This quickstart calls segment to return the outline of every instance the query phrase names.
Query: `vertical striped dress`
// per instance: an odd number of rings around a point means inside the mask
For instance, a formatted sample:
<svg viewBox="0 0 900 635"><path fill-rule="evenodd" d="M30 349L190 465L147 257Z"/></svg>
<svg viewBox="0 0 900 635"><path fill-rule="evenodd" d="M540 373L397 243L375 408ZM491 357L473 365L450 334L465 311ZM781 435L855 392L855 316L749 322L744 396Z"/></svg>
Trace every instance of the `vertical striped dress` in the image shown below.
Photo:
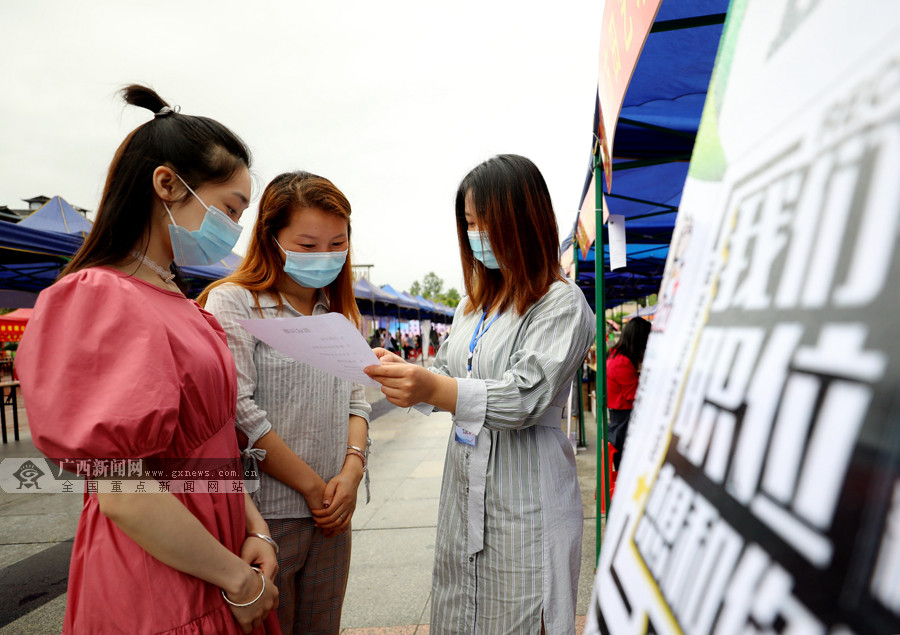
<svg viewBox="0 0 900 635"><path fill-rule="evenodd" d="M458 378L458 400L446 456L440 501L433 580L431 628L433 634L541 634L542 619L548 634L573 633L577 584L580 568L583 515L572 446L561 430L562 409L574 374L595 336L595 319L580 289L572 283L559 281L522 316L508 309L490 326L475 346L471 373L467 371L470 343L483 314L479 309L465 315L465 299L455 314L451 335L434 360L433 372ZM457 427L477 437L475 447L457 441ZM482 327L492 321L489 315Z"/></svg>

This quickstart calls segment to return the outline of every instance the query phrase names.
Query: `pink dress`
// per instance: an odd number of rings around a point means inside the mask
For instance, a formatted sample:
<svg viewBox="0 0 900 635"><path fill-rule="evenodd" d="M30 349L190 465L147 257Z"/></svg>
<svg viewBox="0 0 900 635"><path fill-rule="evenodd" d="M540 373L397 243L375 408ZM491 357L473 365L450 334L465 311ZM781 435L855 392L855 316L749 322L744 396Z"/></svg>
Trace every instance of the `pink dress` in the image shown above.
<svg viewBox="0 0 900 635"><path fill-rule="evenodd" d="M100 458L105 459L162 458L217 459L224 464L240 456L234 426L236 402L236 369L219 322L193 301L112 269L100 267L72 273L41 293L19 349L17 363L32 436L37 447L50 458ZM70 566L64 633L174 633L181 634L242 633L216 586L165 565L146 552L100 512L96 495L86 496L74 542ZM221 543L237 555L245 538L244 493L173 493ZM275 610L254 633L280 633Z"/></svg>

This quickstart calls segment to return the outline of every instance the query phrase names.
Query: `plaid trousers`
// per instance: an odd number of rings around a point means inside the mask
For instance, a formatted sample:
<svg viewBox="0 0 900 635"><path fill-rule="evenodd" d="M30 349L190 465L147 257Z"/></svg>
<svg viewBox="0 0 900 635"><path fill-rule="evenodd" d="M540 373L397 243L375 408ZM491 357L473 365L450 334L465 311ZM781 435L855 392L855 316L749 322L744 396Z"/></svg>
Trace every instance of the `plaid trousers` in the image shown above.
<svg viewBox="0 0 900 635"><path fill-rule="evenodd" d="M284 634L339 635L342 606L347 585L351 550L351 530L331 538L324 538L321 530L316 528L311 518L293 519L267 519L272 537L279 545L278 561L279 569L275 581L279 591L278 617Z"/></svg>

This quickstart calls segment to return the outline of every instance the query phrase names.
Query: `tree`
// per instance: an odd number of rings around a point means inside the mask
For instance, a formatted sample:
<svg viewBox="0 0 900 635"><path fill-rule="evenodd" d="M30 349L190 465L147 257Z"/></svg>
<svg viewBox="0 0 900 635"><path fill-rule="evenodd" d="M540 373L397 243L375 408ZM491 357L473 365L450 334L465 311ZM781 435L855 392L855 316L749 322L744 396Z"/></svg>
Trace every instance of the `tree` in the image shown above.
<svg viewBox="0 0 900 635"><path fill-rule="evenodd" d="M421 284L422 288L422 294L425 299L430 300L437 298L440 294L443 286L443 280L434 272L429 272L424 277Z"/></svg>
<svg viewBox="0 0 900 635"><path fill-rule="evenodd" d="M446 305L452 307L457 307L460 301L460 296L458 291L454 288L451 288L446 292L440 295L439 301Z"/></svg>
<svg viewBox="0 0 900 635"><path fill-rule="evenodd" d="M409 293L414 296L420 295L427 300L431 301L440 302L448 306L455 307L459 304L460 298L459 292L454 288L450 288L447 292L442 292L444 281L434 272L430 272L423 277L422 281L414 281L410 287Z"/></svg>

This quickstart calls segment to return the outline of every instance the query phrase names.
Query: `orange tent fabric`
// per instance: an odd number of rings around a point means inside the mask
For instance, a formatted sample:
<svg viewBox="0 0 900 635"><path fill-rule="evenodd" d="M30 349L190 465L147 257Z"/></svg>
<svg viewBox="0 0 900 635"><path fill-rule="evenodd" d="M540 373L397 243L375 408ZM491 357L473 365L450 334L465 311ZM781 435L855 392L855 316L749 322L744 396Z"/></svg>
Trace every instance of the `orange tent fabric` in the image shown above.
<svg viewBox="0 0 900 635"><path fill-rule="evenodd" d="M25 329L27 323L33 312L33 309L18 309L4 315L0 315L0 342L16 342L20 341Z"/></svg>

